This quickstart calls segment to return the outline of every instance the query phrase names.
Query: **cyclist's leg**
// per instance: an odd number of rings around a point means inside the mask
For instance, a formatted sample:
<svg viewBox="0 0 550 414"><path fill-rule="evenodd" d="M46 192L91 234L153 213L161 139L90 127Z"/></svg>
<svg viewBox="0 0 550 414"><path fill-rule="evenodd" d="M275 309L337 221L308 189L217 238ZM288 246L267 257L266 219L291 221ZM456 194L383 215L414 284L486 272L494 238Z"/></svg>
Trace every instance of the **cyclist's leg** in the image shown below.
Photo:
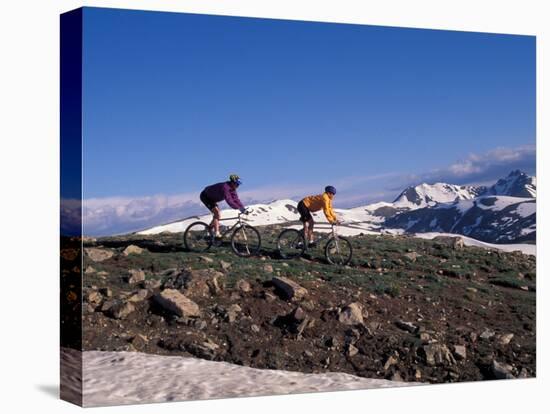
<svg viewBox="0 0 550 414"><path fill-rule="evenodd" d="M314 223L313 217L312 219L311 215L307 222L308 226L308 229L306 238L308 243L312 243L314 241L313 237Z"/></svg>
<svg viewBox="0 0 550 414"><path fill-rule="evenodd" d="M219 228L220 227L220 223L219 221L221 216L220 214L220 210L218 206L214 206L211 211L213 215L213 219L210 225L214 230L216 238L217 237L221 237Z"/></svg>

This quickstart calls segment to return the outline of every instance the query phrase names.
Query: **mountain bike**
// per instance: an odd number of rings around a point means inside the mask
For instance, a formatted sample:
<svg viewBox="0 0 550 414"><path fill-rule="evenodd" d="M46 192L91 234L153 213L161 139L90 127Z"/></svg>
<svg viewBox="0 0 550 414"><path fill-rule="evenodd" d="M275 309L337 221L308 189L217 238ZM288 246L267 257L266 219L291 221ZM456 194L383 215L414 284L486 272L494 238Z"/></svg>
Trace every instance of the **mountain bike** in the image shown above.
<svg viewBox="0 0 550 414"><path fill-rule="evenodd" d="M185 231L184 236L184 245L188 251L199 253L207 251L213 246L217 247L221 246L225 237L231 233L230 240L231 249L237 255L241 257L249 257L255 255L259 252L261 245L261 237L259 231L252 226L244 222L242 216L250 213L250 211L238 214L237 220L232 226L225 229L220 238L216 238L213 230L208 223L200 221L194 222L189 225ZM220 219L220 221L234 220L236 218L227 218L225 219Z"/></svg>
<svg viewBox="0 0 550 414"><path fill-rule="evenodd" d="M324 254L326 259L330 264L341 265L343 266L349 264L352 258L353 251L351 243L348 239L337 234L336 225L331 224L331 232L324 235L315 241L316 244L326 239L327 243L324 247ZM290 259L301 256L309 249L305 239L303 230L289 228L282 231L277 238L277 247L280 257L284 259Z"/></svg>

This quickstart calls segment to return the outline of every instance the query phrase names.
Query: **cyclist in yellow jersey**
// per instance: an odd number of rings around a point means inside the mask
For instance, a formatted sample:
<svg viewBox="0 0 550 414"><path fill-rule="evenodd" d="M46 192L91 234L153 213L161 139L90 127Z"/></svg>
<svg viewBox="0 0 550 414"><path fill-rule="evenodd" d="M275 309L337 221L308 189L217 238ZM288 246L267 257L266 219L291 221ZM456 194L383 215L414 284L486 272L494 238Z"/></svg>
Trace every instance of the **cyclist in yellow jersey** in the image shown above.
<svg viewBox="0 0 550 414"><path fill-rule="evenodd" d="M304 229L304 235L307 242L311 245L313 244L313 235L314 221L311 212L315 212L322 209L328 221L332 224L336 224L339 223L332 207L332 201L336 193L336 189L332 186L327 186L323 194L308 196L301 200L298 204L297 208L300 215L300 219L303 223Z"/></svg>

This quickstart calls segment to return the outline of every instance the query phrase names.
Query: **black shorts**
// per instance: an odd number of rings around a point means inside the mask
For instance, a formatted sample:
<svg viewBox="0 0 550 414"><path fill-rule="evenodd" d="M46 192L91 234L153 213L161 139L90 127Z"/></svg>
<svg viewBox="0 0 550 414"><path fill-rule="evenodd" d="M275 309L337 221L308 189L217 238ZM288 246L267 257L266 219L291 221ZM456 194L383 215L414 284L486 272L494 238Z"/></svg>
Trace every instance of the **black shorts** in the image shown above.
<svg viewBox="0 0 550 414"><path fill-rule="evenodd" d="M217 203L208 198L204 191L200 193L200 199L203 204L207 207L209 211L211 211L216 207L218 207Z"/></svg>
<svg viewBox="0 0 550 414"><path fill-rule="evenodd" d="M313 220L310 210L304 205L303 200L298 203L297 207L298 213L299 211L300 216L299 220L303 222Z"/></svg>

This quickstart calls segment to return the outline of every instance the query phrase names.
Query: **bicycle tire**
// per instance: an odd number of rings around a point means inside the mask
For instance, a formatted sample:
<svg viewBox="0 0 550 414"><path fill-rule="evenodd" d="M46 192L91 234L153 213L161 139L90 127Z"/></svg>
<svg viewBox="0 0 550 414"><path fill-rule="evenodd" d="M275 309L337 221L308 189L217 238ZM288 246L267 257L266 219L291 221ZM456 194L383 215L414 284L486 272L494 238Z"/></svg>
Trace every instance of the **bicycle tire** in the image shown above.
<svg viewBox="0 0 550 414"><path fill-rule="evenodd" d="M247 224L243 224L234 230L231 236L231 248L234 253L238 256L243 257L250 257L258 254L260 250L261 246L261 238L260 234L258 230L252 226ZM237 240L237 237L241 234L245 234L244 242ZM250 242L249 243L249 239L254 241ZM244 246L244 249L241 247Z"/></svg>
<svg viewBox="0 0 550 414"><path fill-rule="evenodd" d="M294 229L284 229L279 235L277 239L277 249L280 257L284 259L292 259L300 256L304 254L306 246L302 231ZM288 243L289 251L287 252L285 243Z"/></svg>
<svg viewBox="0 0 550 414"><path fill-rule="evenodd" d="M351 262L353 253L353 249L350 241L348 238L337 236L337 238L331 237L327 242L325 246L325 257L328 263L335 265L339 265L343 266L347 265ZM337 255L332 252L333 244L337 244L336 245L338 251Z"/></svg>
<svg viewBox="0 0 550 414"><path fill-rule="evenodd" d="M210 249L212 245L213 241L213 235L209 225L204 222L198 221L190 224L187 228L184 233L184 245L187 251L199 253L204 252ZM194 241L192 236L198 236ZM205 242L203 244L197 242ZM199 229L200 226L203 229ZM192 228L196 228L193 231ZM195 235L191 234L195 232Z"/></svg>

